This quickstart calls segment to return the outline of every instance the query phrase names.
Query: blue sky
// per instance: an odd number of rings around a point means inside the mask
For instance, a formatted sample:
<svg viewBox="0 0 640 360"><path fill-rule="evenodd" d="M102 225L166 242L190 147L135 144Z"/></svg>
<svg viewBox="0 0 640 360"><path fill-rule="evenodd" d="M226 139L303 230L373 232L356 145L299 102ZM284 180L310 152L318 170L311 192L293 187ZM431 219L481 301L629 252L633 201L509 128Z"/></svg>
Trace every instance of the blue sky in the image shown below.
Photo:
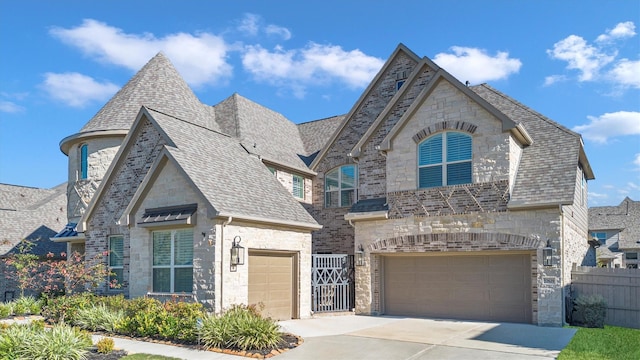
<svg viewBox="0 0 640 360"><path fill-rule="evenodd" d="M477 84L485 82L570 129L580 132L597 179L589 183L589 205L617 205L626 196L640 201L640 1L598 1L332 1L134 1L54 1L0 0L0 183L49 188L67 181L67 157L59 151L60 140L77 132L153 55L163 50L203 103L214 105L235 92L279 112L296 123L347 113L368 83L400 42L420 56L427 56L461 80Z"/></svg>

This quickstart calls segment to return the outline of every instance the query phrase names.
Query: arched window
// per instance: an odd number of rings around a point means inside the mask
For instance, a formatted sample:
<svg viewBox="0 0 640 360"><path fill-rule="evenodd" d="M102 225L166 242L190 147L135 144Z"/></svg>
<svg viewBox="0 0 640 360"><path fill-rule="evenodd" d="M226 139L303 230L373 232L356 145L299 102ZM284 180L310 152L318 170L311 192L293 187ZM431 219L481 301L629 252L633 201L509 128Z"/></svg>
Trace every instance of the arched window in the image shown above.
<svg viewBox="0 0 640 360"><path fill-rule="evenodd" d="M327 172L325 178L325 207L343 207L350 206L356 201L356 194L355 192L357 180L357 173L355 165L345 165Z"/></svg>
<svg viewBox="0 0 640 360"><path fill-rule="evenodd" d="M80 178L83 179L87 179L88 177L88 146L87 144L83 144L80 149Z"/></svg>
<svg viewBox="0 0 640 360"><path fill-rule="evenodd" d="M418 182L419 188L424 188L449 185L464 184L471 183L472 176L472 139L470 135L458 132L443 132L432 136L426 139L419 144L418 151Z"/></svg>

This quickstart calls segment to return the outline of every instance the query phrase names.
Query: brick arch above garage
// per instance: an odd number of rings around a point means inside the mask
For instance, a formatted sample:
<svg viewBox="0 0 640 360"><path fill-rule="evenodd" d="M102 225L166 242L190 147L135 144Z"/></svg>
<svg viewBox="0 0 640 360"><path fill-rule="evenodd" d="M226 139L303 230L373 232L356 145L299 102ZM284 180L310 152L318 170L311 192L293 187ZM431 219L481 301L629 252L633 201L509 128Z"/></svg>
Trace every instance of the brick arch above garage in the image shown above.
<svg viewBox="0 0 640 360"><path fill-rule="evenodd" d="M432 234L405 235L391 238L377 240L368 245L368 250L373 253L418 252L428 252L477 251L522 250L535 250L544 246L543 240L533 238L529 238L521 235L498 233L440 233Z"/></svg>

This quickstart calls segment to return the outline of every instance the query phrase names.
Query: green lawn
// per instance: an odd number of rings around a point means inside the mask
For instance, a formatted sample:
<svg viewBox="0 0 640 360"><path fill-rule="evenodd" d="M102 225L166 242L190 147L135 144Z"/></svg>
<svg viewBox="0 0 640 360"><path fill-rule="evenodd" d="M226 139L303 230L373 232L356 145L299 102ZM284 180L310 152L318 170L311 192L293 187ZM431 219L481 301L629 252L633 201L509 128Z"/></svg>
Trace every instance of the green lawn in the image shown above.
<svg viewBox="0 0 640 360"><path fill-rule="evenodd" d="M634 329L608 326L603 329L595 328L579 328L576 334L568 345L559 355L558 360L574 360L572 359L585 360L591 359L604 360L608 359L613 360L631 359L634 360L640 359L640 329Z"/></svg>

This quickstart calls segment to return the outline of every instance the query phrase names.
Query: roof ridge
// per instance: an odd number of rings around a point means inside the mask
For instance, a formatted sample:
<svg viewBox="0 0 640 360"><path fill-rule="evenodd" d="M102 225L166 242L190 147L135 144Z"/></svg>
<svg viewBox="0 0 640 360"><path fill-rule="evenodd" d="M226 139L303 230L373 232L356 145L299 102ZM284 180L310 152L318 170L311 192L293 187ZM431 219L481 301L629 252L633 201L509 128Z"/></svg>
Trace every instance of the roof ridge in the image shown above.
<svg viewBox="0 0 640 360"><path fill-rule="evenodd" d="M168 113L149 107L144 106L147 108L147 109L174 119L188 124L217 134L222 135L226 137L233 138L233 136L227 134L213 129L211 129L203 125L197 124Z"/></svg>

